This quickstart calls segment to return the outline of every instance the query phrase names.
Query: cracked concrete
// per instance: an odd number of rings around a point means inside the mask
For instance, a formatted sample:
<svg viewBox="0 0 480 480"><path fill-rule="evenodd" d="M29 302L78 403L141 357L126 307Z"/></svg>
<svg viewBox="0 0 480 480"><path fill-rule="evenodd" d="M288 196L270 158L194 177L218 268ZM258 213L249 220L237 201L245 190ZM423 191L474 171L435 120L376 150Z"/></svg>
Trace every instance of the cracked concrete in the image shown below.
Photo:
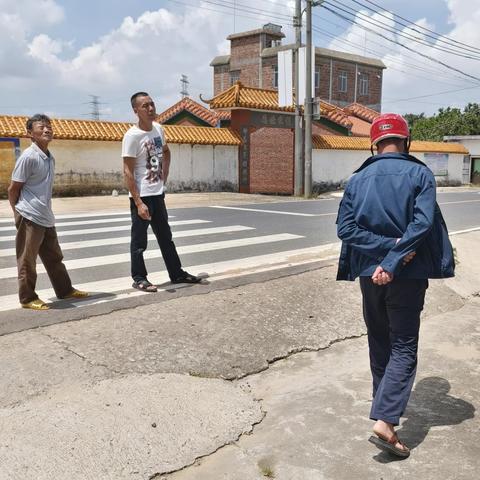
<svg viewBox="0 0 480 480"><path fill-rule="evenodd" d="M479 259L470 257L480 243L480 233L472 233L458 240L459 277L449 282L431 281L422 326L421 366L404 433L415 449L407 467L381 457L366 440L370 427L368 417L370 382L358 284L334 282L335 265L271 280L265 280L225 290L184 297L69 323L49 326L0 337L0 455L2 459L1 480L111 479L260 479L271 473L278 479L293 480L359 478L445 478L466 479L480 465L472 449L477 445L474 433L480 427L474 413L479 395L479 326L480 300L473 295L479 291ZM459 475L448 477L456 468L459 460L463 466ZM454 462L445 453L456 454ZM446 448L446 438L454 443Z"/></svg>

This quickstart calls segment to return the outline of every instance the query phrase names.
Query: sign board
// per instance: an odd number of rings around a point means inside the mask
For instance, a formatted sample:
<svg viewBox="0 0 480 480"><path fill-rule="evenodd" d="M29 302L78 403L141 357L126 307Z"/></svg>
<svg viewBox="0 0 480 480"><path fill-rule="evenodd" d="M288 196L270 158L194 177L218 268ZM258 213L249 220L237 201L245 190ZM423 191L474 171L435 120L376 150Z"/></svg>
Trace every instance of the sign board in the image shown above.
<svg viewBox="0 0 480 480"><path fill-rule="evenodd" d="M293 106L293 52L290 48L290 50L279 51L277 55L278 63L278 96L279 106Z"/></svg>
<svg viewBox="0 0 480 480"><path fill-rule="evenodd" d="M260 127L287 128L295 128L295 116L292 114L287 114L271 112L266 113L262 112L251 112L251 122L253 126Z"/></svg>
<svg viewBox="0 0 480 480"><path fill-rule="evenodd" d="M305 100L306 96L306 69L307 65L306 60L306 47L300 47L298 56L299 68L299 86L298 105L304 105ZM312 98L314 97L315 87L315 48L312 48L312 55L311 59L312 69L311 68L312 76L312 90L310 96Z"/></svg>
<svg viewBox="0 0 480 480"><path fill-rule="evenodd" d="M424 153L424 163L428 166L435 176L448 176L448 163L449 155L445 153Z"/></svg>

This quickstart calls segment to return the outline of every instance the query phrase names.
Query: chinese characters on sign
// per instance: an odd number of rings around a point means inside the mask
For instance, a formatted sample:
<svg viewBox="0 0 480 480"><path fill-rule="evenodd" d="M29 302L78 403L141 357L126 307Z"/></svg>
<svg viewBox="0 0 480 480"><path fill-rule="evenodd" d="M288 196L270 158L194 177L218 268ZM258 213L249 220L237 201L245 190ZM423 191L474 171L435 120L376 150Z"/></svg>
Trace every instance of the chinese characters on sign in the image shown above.
<svg viewBox="0 0 480 480"><path fill-rule="evenodd" d="M251 121L256 126L262 127L285 128L295 128L294 121L294 115L290 114L276 113L272 113L252 112Z"/></svg>
<svg viewBox="0 0 480 480"><path fill-rule="evenodd" d="M249 127L242 127L241 131L242 143L241 152L240 181L240 185L248 187L249 183L249 176L248 178L249 170L249 160L250 154L249 150L250 146L250 142Z"/></svg>

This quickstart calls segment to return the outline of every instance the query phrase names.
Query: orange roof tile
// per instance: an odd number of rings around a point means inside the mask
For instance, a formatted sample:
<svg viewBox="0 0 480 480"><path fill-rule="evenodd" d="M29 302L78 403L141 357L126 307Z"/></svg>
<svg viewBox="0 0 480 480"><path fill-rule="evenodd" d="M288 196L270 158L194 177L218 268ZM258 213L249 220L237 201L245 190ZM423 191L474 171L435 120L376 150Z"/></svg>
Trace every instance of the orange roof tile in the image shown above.
<svg viewBox="0 0 480 480"><path fill-rule="evenodd" d="M370 139L365 137L353 137L328 135L312 135L314 149L321 149L344 150L361 150L370 151ZM452 153L468 154L468 150L463 145L443 142L417 141L413 141L410 148L410 152Z"/></svg>
<svg viewBox="0 0 480 480"><path fill-rule="evenodd" d="M163 112L158 115L157 120L159 123L163 123L183 111L187 111L214 127L218 124L219 119L217 113L205 107L188 97L187 96Z"/></svg>
<svg viewBox="0 0 480 480"><path fill-rule="evenodd" d="M217 95L210 100L204 102L209 104L211 109L221 109L244 108L263 110L270 110L290 112L295 112L294 106L284 107L280 107L278 103L278 92L275 90L268 90L245 86L240 82L236 82L233 86Z"/></svg>
<svg viewBox="0 0 480 480"><path fill-rule="evenodd" d="M343 108L345 109L343 110L348 114L352 115L368 122L372 123L374 119L378 117L380 113L361 104L353 103Z"/></svg>
<svg viewBox="0 0 480 480"><path fill-rule="evenodd" d="M324 101L320 101L321 115L329 120L342 126L348 129L352 128L352 123L345 112L341 108L337 106Z"/></svg>
<svg viewBox="0 0 480 480"><path fill-rule="evenodd" d="M371 123L352 115L349 115L348 118L352 124L351 133L354 136L365 137L369 137L371 127Z"/></svg>
<svg viewBox="0 0 480 480"><path fill-rule="evenodd" d="M106 141L121 141L126 131L131 127L131 123L121 122L111 122L82 120L52 119L52 124L55 139ZM167 142L174 143L186 143L212 145L240 145L241 141L239 135L227 128L219 128L172 125L164 125ZM27 138L26 125L27 117L17 116L0 116L0 137L18 137Z"/></svg>

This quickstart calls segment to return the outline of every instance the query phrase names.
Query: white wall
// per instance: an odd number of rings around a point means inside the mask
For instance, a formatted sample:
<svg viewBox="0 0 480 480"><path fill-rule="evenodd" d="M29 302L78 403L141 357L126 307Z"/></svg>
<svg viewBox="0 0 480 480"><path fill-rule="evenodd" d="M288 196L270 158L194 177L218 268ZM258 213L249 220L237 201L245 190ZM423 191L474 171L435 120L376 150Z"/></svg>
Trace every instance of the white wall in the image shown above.
<svg viewBox="0 0 480 480"><path fill-rule="evenodd" d="M50 149L56 160L56 168L55 189L56 193L73 194L98 193L102 192L109 193L113 189L124 189L123 176L123 164L121 156L121 142L69 140L55 140L50 144ZM177 144L170 144L171 156L171 163L170 174L167 186L169 191L199 190L204 191L221 191L225 190L238 191L238 146L224 146ZM22 150L30 145L30 140L21 138L21 146Z"/></svg>
<svg viewBox="0 0 480 480"><path fill-rule="evenodd" d="M312 159L312 173L313 183L317 185L317 190L324 190L328 188L337 188L343 185L351 175L367 158L371 156L370 152L366 150L334 150L314 149ZM448 159L448 177L440 176L435 178L439 184L447 182L452 183L462 183L462 177L463 161L464 155L450 153ZM413 152L413 155L424 162L424 154L420 152Z"/></svg>

